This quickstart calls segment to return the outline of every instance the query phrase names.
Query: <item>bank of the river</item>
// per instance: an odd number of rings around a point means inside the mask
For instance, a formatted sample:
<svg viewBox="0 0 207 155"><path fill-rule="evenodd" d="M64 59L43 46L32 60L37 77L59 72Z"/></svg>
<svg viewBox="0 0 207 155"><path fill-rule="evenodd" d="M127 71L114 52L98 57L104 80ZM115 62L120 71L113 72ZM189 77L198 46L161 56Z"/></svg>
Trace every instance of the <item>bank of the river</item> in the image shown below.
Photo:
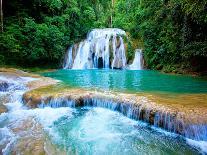
<svg viewBox="0 0 207 155"><path fill-rule="evenodd" d="M156 68L155 71L158 71L166 74L181 75L188 75L192 76L201 77L207 79L207 71L200 72L192 71L192 69L185 69L181 67L177 66L173 66L167 65L165 67L161 68ZM49 72L56 71L62 68L52 67L34 67L24 67L13 65L0 65L0 69L5 68L13 68L24 71L30 73L39 74ZM146 69L147 69L147 66L143 67ZM130 62L132 61L131 59Z"/></svg>
<svg viewBox="0 0 207 155"><path fill-rule="evenodd" d="M156 68L158 71L169 74L176 74L185 75L198 76L203 77L207 79L207 71L201 71L199 72L195 70L192 70L192 68L184 68L179 65L172 66L170 65L166 65L166 66L162 68L162 69L158 67L159 68Z"/></svg>

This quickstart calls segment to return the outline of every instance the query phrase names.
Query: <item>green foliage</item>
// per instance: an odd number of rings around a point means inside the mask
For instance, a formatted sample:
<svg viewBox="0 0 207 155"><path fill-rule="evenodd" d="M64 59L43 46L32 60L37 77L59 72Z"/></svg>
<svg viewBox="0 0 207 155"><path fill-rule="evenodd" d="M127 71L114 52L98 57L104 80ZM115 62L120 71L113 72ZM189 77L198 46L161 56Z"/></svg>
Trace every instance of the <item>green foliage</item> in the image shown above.
<svg viewBox="0 0 207 155"><path fill-rule="evenodd" d="M111 21L111 14L113 18L113 27L121 28L127 31L130 35L131 40L143 42L144 55L147 67L154 69L162 69L168 71L174 71L178 68L189 68L196 71L202 71L207 70L207 14L206 10L207 2L206 0L193 1L193 0L132 0L117 0L112 8L111 0L26 0L10 0L3 3L4 19L4 31L0 36L0 64L40 66L51 65L57 66L60 64L63 54L69 45L79 41L85 37L88 31L94 28L110 27ZM134 54L134 48L140 48L138 44L130 41L127 43L128 49L127 55L128 61L132 59Z"/></svg>
<svg viewBox="0 0 207 155"><path fill-rule="evenodd" d="M197 71L207 70L207 48L207 14L206 10L207 2L206 0L197 1L181 0L160 0L146 1L140 0L136 1L132 0L118 0L116 4L115 18L114 27L121 27L128 31L133 38L138 38L144 41L144 56L148 67L154 69L162 69L163 67L167 70L173 71L175 67L184 66L187 68L196 68Z"/></svg>
<svg viewBox="0 0 207 155"><path fill-rule="evenodd" d="M3 7L4 13L4 32L0 36L1 41L0 44L1 48L0 53L0 58L1 64L6 63L6 64L15 65L15 64L20 65L37 66L50 65L57 66L59 65L67 47L75 42L79 41L84 38L88 31L98 26L101 27L107 27L108 24L107 21L109 15L107 8L111 2L108 0L104 1L98 0L35 0L22 1L12 0L10 1L6 1Z"/></svg>

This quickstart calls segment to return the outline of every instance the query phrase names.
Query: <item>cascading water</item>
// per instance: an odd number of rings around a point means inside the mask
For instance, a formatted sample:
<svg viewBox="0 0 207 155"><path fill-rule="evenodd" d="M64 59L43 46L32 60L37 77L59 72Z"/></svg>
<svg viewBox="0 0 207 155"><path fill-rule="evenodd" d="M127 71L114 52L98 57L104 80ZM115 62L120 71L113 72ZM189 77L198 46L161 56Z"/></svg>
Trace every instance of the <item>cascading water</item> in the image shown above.
<svg viewBox="0 0 207 155"><path fill-rule="evenodd" d="M133 62L129 67L130 70L142 70L143 68L143 61L142 50L141 49L137 49L135 52L135 57Z"/></svg>
<svg viewBox="0 0 207 155"><path fill-rule="evenodd" d="M89 60L90 44L88 41L83 41L85 42L81 42L78 49L77 54L74 60L74 62L72 68L75 69L86 69L90 68L90 62L87 60Z"/></svg>
<svg viewBox="0 0 207 155"><path fill-rule="evenodd" d="M66 53L66 55L64 63L64 69L71 68L73 63L72 56L72 51L73 47L74 46L70 47Z"/></svg>
<svg viewBox="0 0 207 155"><path fill-rule="evenodd" d="M50 143L50 141L46 140L44 131L50 131L50 127L53 122L57 120L61 117L65 115L70 116L73 110L70 108L61 108L55 109L51 108L37 109L29 109L24 106L22 102L22 96L28 89L26 86L27 83L36 79L28 77L15 77L11 78L4 76L0 76L0 81L4 81L8 86L4 89L0 89L0 105L3 103L7 107L8 111L2 113L0 108L0 154L4 155L15 154L61 154L54 150L50 150L52 146L48 146Z"/></svg>
<svg viewBox="0 0 207 155"><path fill-rule="evenodd" d="M162 126L165 129L170 132L176 133L176 131L183 130L180 134L186 137L186 141L191 145L195 146L195 148L198 148L201 152L202 153L206 153L206 149L207 143L206 144L207 136L206 138L207 132L207 126L205 125L191 125L185 124L180 120L176 120L174 115L171 115L167 113L157 112L156 111L154 115L153 113L153 109L154 108L146 110L144 104L143 106L139 106L128 103L118 102L111 100L100 98L102 99L96 98L84 98L79 99L73 100L67 98L59 98L53 99L49 97L50 99L45 98L46 103L44 101L38 105L39 108L54 107L52 108L69 107L74 107L72 108L79 107L96 108L98 107L105 108L109 109L113 111L118 111L126 116L135 120L142 120L146 122L150 123L156 127L152 127L152 129L158 130L162 132L163 133L164 131L158 128ZM145 99L144 99L139 102L146 102ZM105 116L105 112L100 115ZM73 133L74 135L73 136L77 135L77 133ZM85 128L83 129L77 129L80 130L85 130ZM76 132L76 130L74 131L68 131L71 132ZM76 138L81 136L79 136L75 137L72 138ZM97 122L94 124L97 125ZM64 125L66 128L68 127ZM71 136L67 134L69 137ZM81 151L85 151L84 149ZM93 130L94 128L90 129ZM86 134L85 131L84 134ZM93 121L88 121L91 122ZM87 124L88 125L91 123ZM64 130L66 129L61 129Z"/></svg>
<svg viewBox="0 0 207 155"><path fill-rule="evenodd" d="M52 142L57 148L66 152L69 154L82 154L86 153L93 154L136 154L139 152L142 154L165 154L178 152L182 154L197 154L197 151L185 143L185 139L179 139L166 135L161 132L154 130L149 130L148 126L138 121L134 121L123 116L123 114L131 118L145 120L149 120L151 111L144 110L144 107L135 107L131 104L120 103L112 100L95 98L82 98L79 104L82 104L83 108L76 107L76 102L66 98L60 98L47 100L48 104L42 102L39 107L40 108L30 109L26 108L22 103L22 95L27 89L25 85L28 82L35 79L22 77L17 81L0 77L3 81L10 82L11 85L7 89L0 92L0 99L5 95L9 97L8 101L4 101L9 111L0 115L0 149L2 154L28 154L40 147L48 154L61 154L56 152L49 152L51 148L47 146L47 142L44 137L45 133L46 132ZM166 115L159 114L156 118L155 124L166 124L171 118ZM187 140L192 144L195 145L206 152L205 146L206 136L196 138L205 141L199 146L199 142L191 140ZM201 131L200 129L201 134L206 135L205 131L206 127L204 125ZM120 111L122 114L115 112L112 111ZM103 108L107 108L113 110L111 111ZM193 129L198 127L193 125ZM161 121L165 119L165 123Z"/></svg>
<svg viewBox="0 0 207 155"><path fill-rule="evenodd" d="M83 41L78 44L72 45L68 50L66 54L66 56L64 60L63 67L65 69L81 69L102 68L113 68L122 69L126 67L126 62L125 49L124 42L122 37L126 35L125 31L121 30L122 29L111 28L108 28L104 29L95 29L91 31L88 35L86 40ZM112 52L113 57L113 60L109 60L112 59L110 56Z"/></svg>
<svg viewBox="0 0 207 155"><path fill-rule="evenodd" d="M117 40L114 36L113 41L113 49L116 49L116 50L113 50L114 59L113 60L112 65L112 69L115 68L125 68L126 62L125 49L124 45L123 38L120 38L120 46L117 50L116 47L117 43Z"/></svg>

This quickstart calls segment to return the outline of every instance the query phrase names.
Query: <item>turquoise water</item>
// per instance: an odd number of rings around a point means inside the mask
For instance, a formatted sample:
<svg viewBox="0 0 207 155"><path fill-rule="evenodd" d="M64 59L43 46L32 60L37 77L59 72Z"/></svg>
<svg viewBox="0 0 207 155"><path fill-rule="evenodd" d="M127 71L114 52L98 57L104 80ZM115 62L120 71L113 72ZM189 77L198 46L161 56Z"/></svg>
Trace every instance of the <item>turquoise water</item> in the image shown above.
<svg viewBox="0 0 207 155"><path fill-rule="evenodd" d="M11 89L9 92L0 92L0 100L3 99L3 104L7 105L9 111L0 115L0 151L3 151L3 154L11 154L15 152L17 154L26 154L20 151L26 151L31 148L31 152L40 146L33 146L33 141L41 142L42 137L48 137L54 145L55 149L57 147L60 151L64 151L68 154L89 155L100 155L104 154L117 155L125 154L129 155L140 154L152 154L150 155L159 154L180 154L193 155L198 154L201 149L195 145L197 149L186 139L177 135L171 134L159 129L154 128L144 123L130 119L120 113L99 107L90 107L76 108L64 107L50 108L52 107L29 109L24 107L24 103L22 101L22 96L26 89L23 84L23 80L30 80L26 78L19 81L14 81L10 80L10 82L15 84L20 89ZM157 89L157 83L152 87L150 87L149 79L143 83L144 78L140 78L143 80L136 80L140 76L147 77L151 74L153 80L158 75L163 78L170 75L161 74L157 72L145 71L110 71L103 70L73 71L60 70L52 73L46 73L43 75L53 77L62 81L69 86L74 87L78 87L112 89L123 91L153 91ZM197 78L172 76L174 78L184 78L185 83L189 79L191 86L196 86L197 90L198 84L202 85L205 81ZM4 99L5 95L10 97L8 101ZM29 139L33 140L31 142L26 140ZM40 128L44 128L44 133ZM205 148L206 144L204 144L203 151ZM203 86L201 90L205 90ZM47 149L47 145L43 147ZM137 76L137 78L131 76ZM19 150L19 152L14 151Z"/></svg>
<svg viewBox="0 0 207 155"><path fill-rule="evenodd" d="M56 121L54 123L50 128L49 136L55 145L69 154L125 154L129 155L138 154L190 154L200 154L192 146L188 145L184 138L151 127L141 122L130 119L117 112L102 108L86 108L79 108L71 109L72 112L65 115ZM62 81L62 84L74 88L99 89L103 90L127 92L153 92L176 93L207 93L207 81L198 77L164 74L156 71L144 70L139 71L121 70L58 70L54 72L43 73L44 76L51 77Z"/></svg>
<svg viewBox="0 0 207 155"><path fill-rule="evenodd" d="M42 75L54 78L63 81L65 85L72 87L84 88L97 89L111 90L127 92L160 92L183 93L207 93L207 80L202 79L197 77L178 75L172 75L161 73L156 71L144 70L137 71L127 70L58 70L54 72L45 73Z"/></svg>
<svg viewBox="0 0 207 155"><path fill-rule="evenodd" d="M135 121L128 118L117 112L111 111L107 109L101 108L82 108L80 109L73 109L71 114L66 115L55 121L53 125L51 126L50 135L52 138L53 143L57 145L61 149L67 152L67 154L78 154L83 155L87 154L90 155L95 154L99 155L104 154L112 154L116 155L123 154L131 155L140 154L173 154L171 155L180 154L184 154L189 155L194 154L198 154L198 152L186 143L184 139L168 133L165 133L152 129L148 126L138 121Z"/></svg>

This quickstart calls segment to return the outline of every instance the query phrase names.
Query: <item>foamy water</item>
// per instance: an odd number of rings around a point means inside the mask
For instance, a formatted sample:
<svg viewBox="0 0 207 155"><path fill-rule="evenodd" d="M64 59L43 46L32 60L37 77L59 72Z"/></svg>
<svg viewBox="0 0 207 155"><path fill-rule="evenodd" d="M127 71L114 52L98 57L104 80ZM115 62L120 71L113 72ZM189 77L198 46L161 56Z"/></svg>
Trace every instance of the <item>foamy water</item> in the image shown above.
<svg viewBox="0 0 207 155"><path fill-rule="evenodd" d="M27 91L25 84L33 80L32 78L20 78L20 80L15 81L9 80L10 83L14 84L9 91L0 93L0 97L5 95L9 98L9 102L5 104L9 110L7 113L2 113L0 116L0 148L3 154L9 154L18 147L18 142L24 137L34 138L38 137L42 137L42 135L48 135L51 141L59 148L69 153L73 153L82 154L86 153L91 154L135 154L140 153L155 154L177 152L185 154L195 154L199 153L187 144L189 144L195 148L199 149L201 153L207 153L206 142L201 142L188 139L185 142L185 139L174 134L157 129L158 128L152 129L151 127L144 123L132 120L117 112L102 108L84 108L78 109L67 107L56 108L44 107L46 108L29 109L22 104L22 96L25 91ZM17 89L16 88L17 85L22 86ZM38 123L41 129L37 128ZM17 151L16 153L22 153Z"/></svg>
<svg viewBox="0 0 207 155"><path fill-rule="evenodd" d="M27 109L22 103L22 96L26 89L22 89L24 90L16 90L12 92L12 91L2 93L1 95L6 95L10 98L8 103L5 104L9 110L7 113L4 113L0 115L0 146L4 148L2 148L2 153L5 154L10 154L12 150L13 150L20 139L27 136L32 138L35 134L35 137L39 137L43 134L45 134L46 133L41 133L41 129L40 131L34 131L37 130L35 127L36 124L40 124L45 132L50 132L50 127L53 123L55 121L59 119L60 117L65 116L70 116L73 110L74 109L68 108L61 108L55 109L51 108L37 109ZM32 129L27 130L29 123L32 123L31 128ZM20 130L21 131L16 131L16 130ZM20 153L22 152L18 152L16 153Z"/></svg>

